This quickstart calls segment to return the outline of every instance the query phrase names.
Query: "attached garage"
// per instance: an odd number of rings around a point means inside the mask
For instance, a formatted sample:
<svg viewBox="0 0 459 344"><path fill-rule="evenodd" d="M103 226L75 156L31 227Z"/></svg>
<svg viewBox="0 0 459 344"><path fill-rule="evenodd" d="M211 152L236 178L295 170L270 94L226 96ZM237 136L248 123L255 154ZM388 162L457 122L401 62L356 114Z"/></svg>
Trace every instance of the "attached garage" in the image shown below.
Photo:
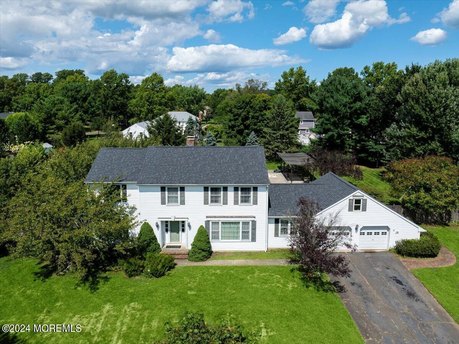
<svg viewBox="0 0 459 344"><path fill-rule="evenodd" d="M359 238L358 249L362 250L369 249L382 249L380 250L388 249L389 237L389 230L390 230L388 226L364 226L360 228L359 234Z"/></svg>

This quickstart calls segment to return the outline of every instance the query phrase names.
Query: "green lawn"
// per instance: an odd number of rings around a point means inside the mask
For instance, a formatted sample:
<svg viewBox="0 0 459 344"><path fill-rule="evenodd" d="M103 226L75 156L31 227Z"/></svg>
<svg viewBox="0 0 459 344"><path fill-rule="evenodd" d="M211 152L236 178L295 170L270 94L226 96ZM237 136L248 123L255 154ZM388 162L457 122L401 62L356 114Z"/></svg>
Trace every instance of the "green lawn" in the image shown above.
<svg viewBox="0 0 459 344"><path fill-rule="evenodd" d="M229 260L252 259L285 259L289 258L289 249L272 249L265 252L261 251L257 251L241 252L242 251L234 252L214 252L210 260Z"/></svg>
<svg viewBox="0 0 459 344"><path fill-rule="evenodd" d="M444 227L424 227L435 234L439 238L443 245L453 252L458 260L454 266L441 268L429 268L417 269L413 271L414 275L423 283L454 319L459 323L459 225Z"/></svg>
<svg viewBox="0 0 459 344"><path fill-rule="evenodd" d="M37 269L34 259L16 260L3 257L0 261L0 278L2 285L0 304L0 323L63 323L82 324L82 333L26 334L22 337L34 343L150 343L162 336L164 321L177 318L185 311L202 311L211 322L222 314L232 314L247 328L263 334L263 343L363 343L362 338L351 318L336 294L320 292L304 287L296 274L291 272L289 267L178 267L168 276L157 280L142 278L128 279L121 273L111 273L109 280L101 285L99 290L93 293L75 285L76 280L73 276L53 277L44 282L34 279L33 272Z"/></svg>
<svg viewBox="0 0 459 344"><path fill-rule="evenodd" d="M266 161L266 166L267 170L275 170L279 168L280 168L280 162L268 161Z"/></svg>
<svg viewBox="0 0 459 344"><path fill-rule="evenodd" d="M371 168L363 166L359 166L363 174L363 179L359 180L355 179L351 177L345 176L343 178L363 191L369 194L377 199L382 202L388 204L394 201L393 197L390 196L392 188L390 184L382 179L382 173L386 170L383 168Z"/></svg>

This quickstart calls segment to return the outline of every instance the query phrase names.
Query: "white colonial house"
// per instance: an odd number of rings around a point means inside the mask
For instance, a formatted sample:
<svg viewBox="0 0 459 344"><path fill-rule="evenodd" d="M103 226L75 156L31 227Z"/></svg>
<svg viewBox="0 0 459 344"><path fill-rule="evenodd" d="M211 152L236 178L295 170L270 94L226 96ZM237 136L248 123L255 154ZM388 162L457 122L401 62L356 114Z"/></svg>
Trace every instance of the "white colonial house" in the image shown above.
<svg viewBox="0 0 459 344"><path fill-rule="evenodd" d="M315 118L312 112L308 111L298 111L295 116L299 119L299 123L298 134L299 140L302 145L310 145L311 139L315 139L316 135L311 131L315 126Z"/></svg>
<svg viewBox="0 0 459 344"><path fill-rule="evenodd" d="M262 251L271 248L287 248L292 216L295 214L297 202L300 197L310 198L318 204L321 209L317 216L337 216L336 230L345 230L349 241L360 249L376 249L385 250L393 246L398 239L419 238L422 228L411 222L332 173L327 174L315 181L307 184L270 184L265 164L264 151L262 147L159 147L137 148L105 148L100 151L86 179L86 183L113 182L118 184L126 202L135 208L139 223L150 222L161 246L189 248L200 225L204 225L208 232L214 251L234 250Z"/></svg>
<svg viewBox="0 0 459 344"><path fill-rule="evenodd" d="M125 137L131 137L135 139L142 137L149 137L148 127L150 123L149 121L139 122L134 124L127 128L122 131L122 135ZM190 117L197 122L197 117L185 111L171 111L167 113L172 117L172 118L176 120L178 126L184 131L188 120Z"/></svg>

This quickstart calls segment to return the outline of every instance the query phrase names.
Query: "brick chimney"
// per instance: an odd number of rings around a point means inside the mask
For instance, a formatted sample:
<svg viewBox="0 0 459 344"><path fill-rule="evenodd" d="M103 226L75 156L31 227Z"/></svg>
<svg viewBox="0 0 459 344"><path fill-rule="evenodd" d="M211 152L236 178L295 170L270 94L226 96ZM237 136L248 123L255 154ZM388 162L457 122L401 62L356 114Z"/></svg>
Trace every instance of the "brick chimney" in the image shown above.
<svg viewBox="0 0 459 344"><path fill-rule="evenodd" d="M186 146L195 146L196 144L196 137L194 136L187 136L186 139Z"/></svg>

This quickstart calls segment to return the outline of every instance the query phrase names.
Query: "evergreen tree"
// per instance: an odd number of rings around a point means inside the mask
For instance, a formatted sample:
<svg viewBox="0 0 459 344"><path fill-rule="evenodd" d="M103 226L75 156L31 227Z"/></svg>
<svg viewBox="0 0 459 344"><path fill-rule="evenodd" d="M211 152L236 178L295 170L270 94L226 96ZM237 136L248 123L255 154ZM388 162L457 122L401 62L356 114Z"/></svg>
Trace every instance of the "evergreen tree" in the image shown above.
<svg viewBox="0 0 459 344"><path fill-rule="evenodd" d="M216 146L216 139L212 133L208 131L204 139L204 144L207 146Z"/></svg>
<svg viewBox="0 0 459 344"><path fill-rule="evenodd" d="M80 123L78 122L74 122L76 123L72 123L63 129L62 134L62 143L66 146L73 146L83 141L84 140L86 135L84 126Z"/></svg>
<svg viewBox="0 0 459 344"><path fill-rule="evenodd" d="M258 138L256 134L252 131L247 139L246 146L258 146L259 144Z"/></svg>
<svg viewBox="0 0 459 344"><path fill-rule="evenodd" d="M140 254L145 257L147 253L160 253L161 249L156 236L153 231L153 229L148 222L144 222L141 227L137 240L139 247Z"/></svg>
<svg viewBox="0 0 459 344"><path fill-rule="evenodd" d="M207 232L205 228L201 225L198 229L197 233L193 241L191 249L188 256L188 260L193 261L204 261L210 258L212 254L212 249L209 237Z"/></svg>
<svg viewBox="0 0 459 344"><path fill-rule="evenodd" d="M266 149L268 157L273 159L277 159L277 153L289 151L295 148L298 144L298 126L299 122L296 116L296 112L293 103L282 95L276 95L273 99L272 106L268 114L268 119L265 133L264 146Z"/></svg>
<svg viewBox="0 0 459 344"><path fill-rule="evenodd" d="M177 121L168 114L167 113L162 116L152 121L148 127L148 130L152 138L157 139L159 143L164 146L179 146L185 144L185 138L182 133L182 129L177 125Z"/></svg>
<svg viewBox="0 0 459 344"><path fill-rule="evenodd" d="M275 83L275 93L283 95L294 103L295 109L299 111L312 110L310 111L316 110L317 106L313 99L313 94L317 86L314 80L311 81L305 70L301 66L296 69L292 67L287 71L283 72L280 79Z"/></svg>
<svg viewBox="0 0 459 344"><path fill-rule="evenodd" d="M197 135L199 126L196 120L195 120L190 116L187 121L184 133L185 133L186 136L195 136Z"/></svg>

